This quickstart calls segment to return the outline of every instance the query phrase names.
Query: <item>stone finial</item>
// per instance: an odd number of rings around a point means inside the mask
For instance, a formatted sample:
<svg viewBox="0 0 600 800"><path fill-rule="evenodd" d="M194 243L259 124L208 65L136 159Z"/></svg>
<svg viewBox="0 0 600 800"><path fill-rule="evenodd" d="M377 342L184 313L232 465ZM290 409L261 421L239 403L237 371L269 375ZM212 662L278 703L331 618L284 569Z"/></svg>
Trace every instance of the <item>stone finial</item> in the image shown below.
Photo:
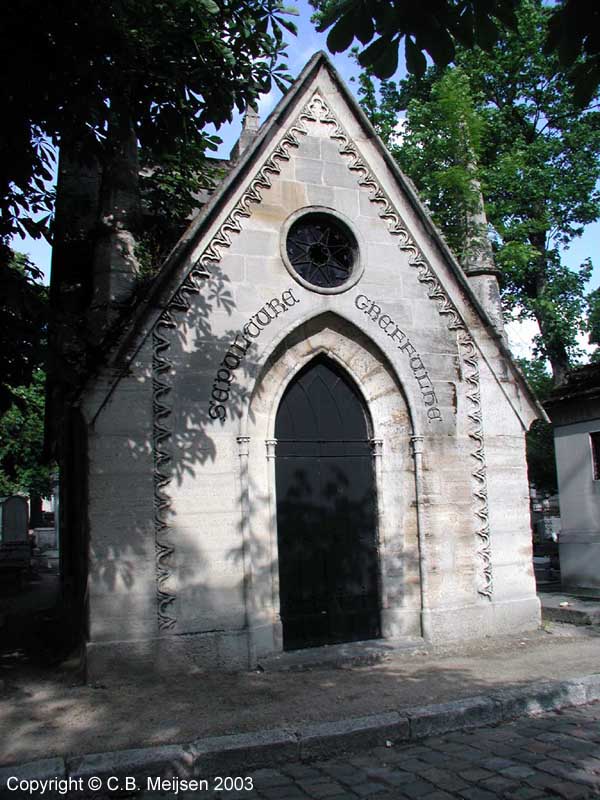
<svg viewBox="0 0 600 800"><path fill-rule="evenodd" d="M495 329L506 343L506 336L502 311L498 279L498 270L495 264L491 243L488 234L488 224L481 187L478 181L474 176L471 182L474 198L473 207L467 211L466 232L466 242L461 261L462 267L475 294L483 307L487 312Z"/></svg>
<svg viewBox="0 0 600 800"><path fill-rule="evenodd" d="M245 150L254 142L258 135L260 127L260 121L258 112L256 108L252 106L248 106L243 119L242 126L242 130L239 138L237 142L234 146L231 152L230 157L232 161L237 161Z"/></svg>

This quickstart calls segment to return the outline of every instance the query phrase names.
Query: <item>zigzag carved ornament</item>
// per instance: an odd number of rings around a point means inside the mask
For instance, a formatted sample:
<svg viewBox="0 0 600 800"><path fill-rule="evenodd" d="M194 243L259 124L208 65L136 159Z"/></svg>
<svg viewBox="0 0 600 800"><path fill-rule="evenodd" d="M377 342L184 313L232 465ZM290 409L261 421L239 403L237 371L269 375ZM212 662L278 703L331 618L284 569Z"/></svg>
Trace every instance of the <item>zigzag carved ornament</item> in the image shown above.
<svg viewBox="0 0 600 800"><path fill-rule="evenodd" d="M320 94L316 92L303 108L250 183L167 304L153 328L153 439L154 461L154 514L158 628L163 632L175 627L177 622L173 608L176 596L171 583L174 546L166 517L170 508L168 489L171 480L170 427L171 408L166 399L171 389L168 377L171 369L169 332L176 326L175 315L189 311L191 296L198 293L201 283L210 276L211 267L220 262L223 250L231 245L231 237L241 233L244 220L252 216L253 206L262 202L263 191L272 185L270 177L280 174L282 162L290 161L290 151L300 146L301 138L309 133L307 123L321 123L330 127L330 138L337 142L340 155L348 160L348 169L357 174L358 185L367 190L370 201L382 206L377 215L386 222L390 234L396 238L399 249L408 255L408 263L417 270L418 280L427 287L427 295L436 305L439 314L445 316L449 330L461 331L463 359L469 371L467 379L472 388L467 395L471 404L470 419L472 423L470 436L476 444L472 456L477 464L472 476L476 483L474 495L478 504L476 514L480 522L477 532L483 579L478 593L491 599L492 583L487 505L487 485L480 398L478 361L474 343L464 331L466 326L409 231L398 211L367 166L353 143Z"/></svg>

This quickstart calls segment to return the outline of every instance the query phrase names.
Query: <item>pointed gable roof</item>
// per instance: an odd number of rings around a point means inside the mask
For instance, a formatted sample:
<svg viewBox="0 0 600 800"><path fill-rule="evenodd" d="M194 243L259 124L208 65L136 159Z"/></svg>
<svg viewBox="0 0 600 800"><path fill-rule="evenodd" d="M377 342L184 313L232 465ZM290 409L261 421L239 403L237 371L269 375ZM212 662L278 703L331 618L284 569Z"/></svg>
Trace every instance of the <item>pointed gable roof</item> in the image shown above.
<svg viewBox="0 0 600 800"><path fill-rule="evenodd" d="M153 282L120 326L118 336L108 350L107 365L116 372L115 385L145 340L163 324L169 324L169 314L188 309L190 296L198 292L201 281L210 276L210 265L219 261L219 250L229 246L230 235L240 230L240 219L249 215L248 204L261 201L261 190L270 186L269 175L278 173L277 160L287 160L287 149L297 146L298 136L305 132L293 125L300 102L321 69L327 71L337 90L361 128L365 137L374 146L429 237L441 254L462 294L483 323L528 403L531 417L547 417L507 347L475 295L463 271L418 197L413 184L402 172L325 53L320 51L311 58L289 91L280 101L261 128L252 144L243 152L238 162L176 244ZM429 297L437 303L439 313L447 316L449 327L457 330L466 327L456 306L450 299L388 198L335 118L331 117L328 121L338 126L339 134L348 143L342 153L354 157L348 167L359 175L359 184L372 190L371 199L383 206L380 216L391 224L390 230L405 240L399 246L410 253L411 263L419 269L419 280L427 285ZM192 260L193 253L242 186L247 188L234 213L229 214L198 259ZM271 153L273 142L284 133L283 138Z"/></svg>

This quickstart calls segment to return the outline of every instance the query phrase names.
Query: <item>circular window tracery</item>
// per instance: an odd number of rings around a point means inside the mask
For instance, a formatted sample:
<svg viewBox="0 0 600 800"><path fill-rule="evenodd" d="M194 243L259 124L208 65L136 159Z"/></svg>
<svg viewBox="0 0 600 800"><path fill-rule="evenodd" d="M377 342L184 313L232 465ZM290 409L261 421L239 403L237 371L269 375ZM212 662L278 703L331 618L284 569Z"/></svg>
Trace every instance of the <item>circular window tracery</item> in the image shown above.
<svg viewBox="0 0 600 800"><path fill-rule="evenodd" d="M285 242L285 250L291 267L303 281L310 286L323 290L335 290L347 284L355 274L358 258L358 249L355 237L347 226L334 215L322 212L308 212L296 219L289 228Z"/></svg>

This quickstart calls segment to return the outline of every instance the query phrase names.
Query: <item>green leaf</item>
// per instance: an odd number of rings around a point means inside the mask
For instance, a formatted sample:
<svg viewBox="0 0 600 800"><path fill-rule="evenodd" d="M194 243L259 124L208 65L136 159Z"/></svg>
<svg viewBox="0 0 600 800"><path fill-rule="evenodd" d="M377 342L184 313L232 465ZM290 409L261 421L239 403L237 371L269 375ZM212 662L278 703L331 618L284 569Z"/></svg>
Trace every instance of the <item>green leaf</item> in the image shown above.
<svg viewBox="0 0 600 800"><path fill-rule="evenodd" d="M591 60L577 64L570 72L569 78L573 86L575 101L580 108L585 108L592 100L597 93L598 85L600 82L600 57L594 60Z"/></svg>
<svg viewBox="0 0 600 800"><path fill-rule="evenodd" d="M277 17L277 22L283 27L291 33L297 37L298 32L298 28L297 28L296 24L291 21Z"/></svg>
<svg viewBox="0 0 600 800"><path fill-rule="evenodd" d="M211 15L216 15L220 14L220 8L214 0L200 0L203 10L207 13Z"/></svg>
<svg viewBox="0 0 600 800"><path fill-rule="evenodd" d="M396 71L398 64L398 41L392 41L384 37L380 37L359 54L358 61L362 66L370 68L377 77L384 79L391 77Z"/></svg>
<svg viewBox="0 0 600 800"><path fill-rule="evenodd" d="M366 2L362 2L355 8L355 22L356 36L361 43L361 44L366 45L373 37L375 31L372 16L368 5Z"/></svg>
<svg viewBox="0 0 600 800"><path fill-rule="evenodd" d="M453 40L449 33L443 29L438 32L421 34L419 38L420 43L423 45L437 66L445 66L454 60L455 53L455 49Z"/></svg>
<svg viewBox="0 0 600 800"><path fill-rule="evenodd" d="M327 46L331 53L335 53L342 52L348 48L354 39L355 33L355 23L352 13L342 14L328 35L327 40Z"/></svg>
<svg viewBox="0 0 600 800"><path fill-rule="evenodd" d="M340 2L334 2L327 6L321 14L321 18L317 27L317 32L323 32L345 14L351 13L356 0L343 0Z"/></svg>
<svg viewBox="0 0 600 800"><path fill-rule="evenodd" d="M407 36L405 42L406 63L408 72L418 77L422 77L425 73L426 67L426 59L420 48L413 42L411 38Z"/></svg>
<svg viewBox="0 0 600 800"><path fill-rule="evenodd" d="M502 22L505 27L512 31L516 31L518 27L518 22L515 10L517 4L511 0L498 0L494 5L493 14L498 20Z"/></svg>
<svg viewBox="0 0 600 800"><path fill-rule="evenodd" d="M298 9L294 6L281 6L277 9L279 14L283 14L287 16L300 16Z"/></svg>
<svg viewBox="0 0 600 800"><path fill-rule="evenodd" d="M475 20L475 41L483 50L491 50L497 42L499 34L498 28L491 17L486 14L477 14Z"/></svg>

